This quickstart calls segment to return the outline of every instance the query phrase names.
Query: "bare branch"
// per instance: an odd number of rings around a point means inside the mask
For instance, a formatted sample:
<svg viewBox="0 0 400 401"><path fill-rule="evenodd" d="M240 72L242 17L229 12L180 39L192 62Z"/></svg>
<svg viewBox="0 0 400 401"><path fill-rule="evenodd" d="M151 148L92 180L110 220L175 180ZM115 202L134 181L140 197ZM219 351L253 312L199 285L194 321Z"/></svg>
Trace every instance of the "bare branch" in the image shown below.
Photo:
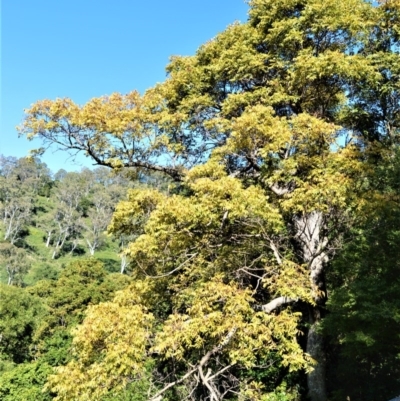
<svg viewBox="0 0 400 401"><path fill-rule="evenodd" d="M175 381L170 383L161 390L155 395L148 400L151 401L161 401L162 399L162 394L164 393L169 389L175 386L176 385L181 383L191 376L194 373L198 370L198 367L197 366L191 370L184 375L184 376L179 379Z"/></svg>
<svg viewBox="0 0 400 401"><path fill-rule="evenodd" d="M229 364L213 375L209 377L208 376L208 380L212 380L214 379L233 366L233 364Z"/></svg>
<svg viewBox="0 0 400 401"><path fill-rule="evenodd" d="M220 399L220 395L218 394L216 389L213 388L212 384L210 384L208 377L208 373L205 377L201 365L199 365L198 369L200 377L204 385L206 386L210 393L210 401L217 401Z"/></svg>
<svg viewBox="0 0 400 401"><path fill-rule="evenodd" d="M203 382L210 391L211 395L211 401L218 401L218 398L214 390L208 382L217 375L221 373L224 369L219 372L215 375L209 377L209 375L204 376L202 369L208 362L211 357L216 354L220 352L230 341L236 332L237 328L233 327L227 334L221 343L217 345L211 350L206 353L202 358L198 364L179 379L167 385L156 394L148 400L151 401L162 401L162 396L167 390L184 381L197 371L198 371L200 375Z"/></svg>
<svg viewBox="0 0 400 401"><path fill-rule="evenodd" d="M281 196L289 192L290 190L290 188L286 186L285 187L281 187L276 183L274 183L274 184L270 186L270 188L276 195Z"/></svg>
<svg viewBox="0 0 400 401"><path fill-rule="evenodd" d="M298 301L298 299L295 299L284 296L276 298L268 303L261 306L261 310L267 313L271 313L279 307L285 305L293 303Z"/></svg>
<svg viewBox="0 0 400 401"><path fill-rule="evenodd" d="M278 264L281 265L282 265L282 258L281 258L277 247L273 241L271 239L270 242L270 246L273 252Z"/></svg>
<svg viewBox="0 0 400 401"><path fill-rule="evenodd" d="M146 274L146 272L142 269L141 269L147 277L152 278L161 278L166 277L181 269L183 266L197 255L197 253L193 254L188 258L188 259L183 262L177 267L171 271L167 273L159 275L154 276Z"/></svg>

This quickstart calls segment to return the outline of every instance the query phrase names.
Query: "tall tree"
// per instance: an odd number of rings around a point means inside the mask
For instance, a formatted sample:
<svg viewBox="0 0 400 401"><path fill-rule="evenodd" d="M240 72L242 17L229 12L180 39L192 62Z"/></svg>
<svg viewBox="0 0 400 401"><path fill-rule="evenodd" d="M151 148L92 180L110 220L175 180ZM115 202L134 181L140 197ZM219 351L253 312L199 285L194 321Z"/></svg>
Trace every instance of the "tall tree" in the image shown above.
<svg viewBox="0 0 400 401"><path fill-rule="evenodd" d="M267 364L274 354L276 363L291 370L308 368L307 389L312 401L327 401L324 343L319 327L326 310L326 270L341 244L341 238L372 194L368 184L371 167L388 157L399 140L399 1L382 1L376 6L364 0L280 0L251 0L248 23L232 25L198 50L194 57L174 57L167 68L169 78L141 96L136 92L93 99L82 107L67 99L39 101L28 110L20 132L71 151L83 151L101 165L119 169L125 167L163 172L179 183L171 197L151 190L132 192L129 201L120 203L111 228L112 232L130 234L139 220L143 234L127 247L127 253L137 264L136 279L146 287L149 277L164 284L150 286L170 309L160 314L153 300L137 294L123 293L113 304L90 309L88 320L76 334L77 362L60 371L53 381L61 399L75 399L77 392L97 393L133 380L151 352L168 362L167 374L155 373L155 382L162 383L153 394L153 401L184 386L186 393L215 400L233 399L236 392L260 399L264 383L241 375L242 370ZM136 312L126 317L139 333L153 331L148 340L136 338L129 330L124 331L117 317L128 312L123 308L134 303ZM303 352L297 342L300 314L308 325ZM105 319L113 330L105 332L96 327L89 338L89 330L94 319ZM86 376L88 385L75 386L69 378ZM113 348L130 340L136 345L129 351ZM106 383L102 389L97 386L95 372ZM310 370L308 354L318 363ZM154 315L158 325L151 326ZM157 335L154 327L163 327Z"/></svg>
<svg viewBox="0 0 400 401"><path fill-rule="evenodd" d="M30 188L34 195L40 194L43 195L48 195L52 180L51 173L49 169L46 164L42 162L37 158L19 158L17 164L14 170L14 175L18 181L22 183L26 186Z"/></svg>
<svg viewBox="0 0 400 401"><path fill-rule="evenodd" d="M2 225L4 230L4 240L8 241L12 244L16 243L20 238L22 233L31 219L34 193L29 185L18 180L15 174L11 174L7 176L0 176L0 209L2 221Z"/></svg>
<svg viewBox="0 0 400 401"><path fill-rule="evenodd" d="M23 289L12 286L7 286L0 283L0 296L2 301L0 304L0 333L1 337L0 350L0 361L9 360L13 362L18 363L31 360L32 356L30 352L35 329L40 325L40 318L44 313L44 307L38 298L30 295Z"/></svg>
<svg viewBox="0 0 400 401"><path fill-rule="evenodd" d="M7 276L7 284L10 285L22 286L24 282L23 279L28 272L30 266L30 262L29 257L24 250L13 245L8 243L2 243L0 246L0 263L6 272Z"/></svg>
<svg viewBox="0 0 400 401"><path fill-rule="evenodd" d="M376 198L374 204L366 204L369 210L364 214L366 218L350 230L343 250L333 262L332 267L328 273L330 298L328 302L329 313L323 323L325 335L330 339L328 381L333 401L348 398L355 401L384 401L392 398L399 393L400 383L400 362L398 358L400 345L398 333L400 329L400 300L398 296L400 289L400 283L398 279L400 268L399 240L400 206L398 199L400 192L400 159L398 149L394 155L374 171L375 177L371 182L371 186L379 187L380 196Z"/></svg>
<svg viewBox="0 0 400 401"><path fill-rule="evenodd" d="M83 223L85 231L83 234L84 238L89 249L89 253L93 256L95 252L104 242L104 233L111 220L111 219L115 204L112 199L106 188L96 184L93 189L92 207L87 211L87 217Z"/></svg>
<svg viewBox="0 0 400 401"><path fill-rule="evenodd" d="M85 196L86 186L86 180L78 173L67 173L65 177L58 184L55 189L54 194L56 201L56 207L53 213L53 219L48 220L43 222L45 224L44 228L47 233L47 243L49 243L49 237L52 237L53 249L52 256L53 260L63 249L68 240L72 242L72 249L76 248L78 237L81 235L82 223L81 219L82 215L82 202Z"/></svg>
<svg viewBox="0 0 400 401"><path fill-rule="evenodd" d="M0 211L2 215L2 219L4 231L4 239L13 244L19 240L22 233L31 219L34 199L39 194L49 194L51 183L51 175L49 170L45 164L40 162L40 160L23 158L19 159L0 156Z"/></svg>

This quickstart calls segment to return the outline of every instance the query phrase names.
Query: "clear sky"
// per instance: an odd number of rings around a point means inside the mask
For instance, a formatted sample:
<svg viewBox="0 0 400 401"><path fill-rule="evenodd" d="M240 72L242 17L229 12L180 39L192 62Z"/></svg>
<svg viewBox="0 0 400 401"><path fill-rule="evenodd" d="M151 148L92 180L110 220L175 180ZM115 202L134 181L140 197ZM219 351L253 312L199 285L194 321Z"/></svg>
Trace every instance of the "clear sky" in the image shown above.
<svg viewBox="0 0 400 401"><path fill-rule="evenodd" d="M1 107L0 154L21 157L27 155L29 149L40 146L17 136L15 128L23 119L23 110L39 99L54 99L58 97L68 97L81 105L93 97L117 92L126 93L134 89L142 91L165 79L165 67L171 55L192 55L201 44L210 39L234 21L246 21L248 7L244 0L156 0L148 1L126 0L1 0ZM55 173L58 169L79 170L81 166L73 163L64 152L47 152L42 159Z"/></svg>

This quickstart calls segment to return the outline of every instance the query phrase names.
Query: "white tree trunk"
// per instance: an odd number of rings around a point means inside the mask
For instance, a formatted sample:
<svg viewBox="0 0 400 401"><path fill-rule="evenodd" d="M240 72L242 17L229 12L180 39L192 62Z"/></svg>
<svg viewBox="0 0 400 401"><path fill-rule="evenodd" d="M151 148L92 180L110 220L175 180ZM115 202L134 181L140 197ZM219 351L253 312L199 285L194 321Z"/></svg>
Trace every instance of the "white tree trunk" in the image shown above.
<svg viewBox="0 0 400 401"><path fill-rule="evenodd" d="M95 240L92 244L87 238L86 240L89 250L89 252L91 256L94 256L97 245L96 241Z"/></svg>
<svg viewBox="0 0 400 401"><path fill-rule="evenodd" d="M122 254L120 255L121 259L121 265L120 274L124 274L127 267L129 263L127 258L126 255Z"/></svg>
<svg viewBox="0 0 400 401"><path fill-rule="evenodd" d="M8 281L8 285L9 287L12 283L13 279L13 273L7 265Z"/></svg>
<svg viewBox="0 0 400 401"><path fill-rule="evenodd" d="M50 230L47 234L46 247L48 248L50 246L51 236L52 232Z"/></svg>
<svg viewBox="0 0 400 401"><path fill-rule="evenodd" d="M311 401L327 401L326 380L326 358L324 350L324 343L322 335L318 331L318 326L321 317L319 307L324 305L326 301L324 274L324 270L329 258L325 252L329 240L322 235L324 222L323 213L316 211L310 213L306 213L300 216L295 219L296 238L301 246L303 258L304 262L308 265L313 294L316 306L312 308L310 319L312 324L307 335L307 342L306 351L317 363L312 372L308 374L307 380L309 393L308 394Z"/></svg>
<svg viewBox="0 0 400 401"><path fill-rule="evenodd" d="M54 260L57 254L57 248L54 248L52 256L52 260Z"/></svg>

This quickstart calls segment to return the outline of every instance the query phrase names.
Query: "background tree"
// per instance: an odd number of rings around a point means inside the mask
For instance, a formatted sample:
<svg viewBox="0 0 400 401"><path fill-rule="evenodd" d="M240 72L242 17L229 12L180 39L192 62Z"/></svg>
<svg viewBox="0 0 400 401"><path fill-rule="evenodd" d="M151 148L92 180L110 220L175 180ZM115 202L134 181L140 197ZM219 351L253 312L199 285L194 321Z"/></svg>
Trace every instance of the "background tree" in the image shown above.
<svg viewBox="0 0 400 401"><path fill-rule="evenodd" d="M33 209L33 204L38 194L49 196L51 184L51 173L45 164L36 159L29 159L23 158L19 159L0 156L0 209L2 216L4 231L4 239L14 244L21 239L21 235L31 220Z"/></svg>
<svg viewBox="0 0 400 401"><path fill-rule="evenodd" d="M375 178L370 183L375 187L379 187L380 196L376 199L375 205L364 214L368 217L351 231L343 251L334 262L330 273L330 299L328 303L329 313L324 322L324 331L330 340L329 386L332 390L332 399L337 400L349 397L353 400L388 400L397 394L400 386L399 375L400 365L397 357L400 344L398 340L399 324L399 282L398 278L399 268L399 224L400 212L398 198L400 191L399 172L399 155L397 150L394 157L389 159L379 168L374 171Z"/></svg>
<svg viewBox="0 0 400 401"><path fill-rule="evenodd" d="M41 299L48 312L41 320L41 324L36 328L34 341L36 349L35 356L43 363L53 366L65 363L72 358L70 353L71 339L71 329L82 322L88 306L111 300L116 291L122 289L128 285L130 281L129 277L118 274L108 274L101 263L93 259L87 259L69 263L62 272L57 281L43 280L28 289L29 293Z"/></svg>
<svg viewBox="0 0 400 401"><path fill-rule="evenodd" d="M86 212L87 216L84 220L82 224L85 230L83 236L88 247L90 255L94 255L96 249L97 249L103 245L105 237L105 231L111 220L112 215L117 199L113 199L112 193L110 193L110 188L97 184L92 188L90 202L90 206Z"/></svg>
<svg viewBox="0 0 400 401"><path fill-rule="evenodd" d="M51 172L45 163L41 162L39 158L19 158L14 170L14 174L19 181L32 190L34 195L48 196L52 184L51 183L52 178L51 176Z"/></svg>
<svg viewBox="0 0 400 401"><path fill-rule="evenodd" d="M0 348L0 354L1 362L6 361L17 363L28 361L32 358L30 350L33 340L34 333L39 324L39 319L44 312L43 304L37 298L27 293L22 289L17 287L0 284L0 296L2 301L0 304L0 333L1 337Z"/></svg>
<svg viewBox="0 0 400 401"><path fill-rule="evenodd" d="M0 243L0 263L3 267L7 275L7 284L10 285L22 286L24 282L24 276L27 274L30 267L30 259L26 252L22 248L18 248L12 244L4 243Z"/></svg>
<svg viewBox="0 0 400 401"><path fill-rule="evenodd" d="M86 188L84 177L79 175L79 173L67 173L63 180L59 182L55 190L56 207L53 213L54 222L56 222L56 229L52 231L54 223L50 220L50 227L45 228L48 233L53 232L53 250L52 257L53 259L62 252L68 240L72 243L71 247L72 251L76 248L78 239L81 233L82 223L81 218L84 206L82 203L85 194Z"/></svg>
<svg viewBox="0 0 400 401"><path fill-rule="evenodd" d="M0 399L4 401L24 401L28 399L39 401L49 401L53 399L48 391L44 392L42 387L46 381L47 377L52 371L52 367L47 364L43 364L39 362L32 363L19 364L15 369L9 371L3 372L0 377Z"/></svg>
<svg viewBox="0 0 400 401"><path fill-rule="evenodd" d="M31 218L32 212L32 201L33 193L29 185L19 182L13 174L7 177L0 176L0 209L2 216L2 223L4 230L4 240L6 240L13 244L20 240L23 232Z"/></svg>
<svg viewBox="0 0 400 401"><path fill-rule="evenodd" d="M48 401L52 399L54 394L43 389L49 375L53 373L53 367L65 363L71 359L71 337L70 330L77 324L82 322L87 306L111 299L116 291L127 286L130 281L129 277L118 274L108 274L100 262L92 259L77 261L65 267L58 280L43 280L25 289L7 290L4 286L0 287L0 295L3 302L0 308L0 332L2 340L0 344L0 399L8 401L32 399L43 401Z"/></svg>

